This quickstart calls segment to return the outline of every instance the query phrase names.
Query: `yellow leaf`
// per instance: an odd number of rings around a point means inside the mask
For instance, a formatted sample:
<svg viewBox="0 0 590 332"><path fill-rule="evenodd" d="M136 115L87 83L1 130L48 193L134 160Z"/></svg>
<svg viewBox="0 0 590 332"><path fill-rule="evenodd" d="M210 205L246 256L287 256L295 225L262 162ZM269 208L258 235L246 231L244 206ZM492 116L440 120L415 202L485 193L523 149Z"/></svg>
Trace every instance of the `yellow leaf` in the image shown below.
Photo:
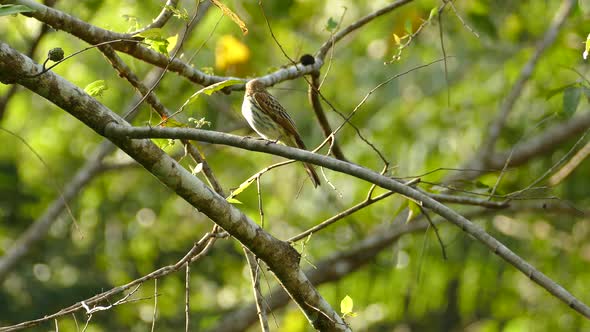
<svg viewBox="0 0 590 332"><path fill-rule="evenodd" d="M170 52L173 50L177 43L178 39L178 34L175 35L170 37L169 36L166 40L168 41L167 51Z"/></svg>
<svg viewBox="0 0 590 332"><path fill-rule="evenodd" d="M342 299L340 306L341 306L341 313L345 315L350 314L353 312L353 301L351 297L347 295Z"/></svg>
<svg viewBox="0 0 590 332"><path fill-rule="evenodd" d="M105 80L97 80L87 85L84 89L85 92L94 97L100 97L102 96L104 91L108 89L108 87L106 84Z"/></svg>
<svg viewBox="0 0 590 332"><path fill-rule="evenodd" d="M149 39L162 39L163 37L162 29L160 28L151 28L135 35L136 36L138 36Z"/></svg>
<svg viewBox="0 0 590 332"><path fill-rule="evenodd" d="M225 5L218 0L211 0L213 4L215 4L223 13L223 14L227 16L232 20L239 26L245 36L248 32L248 30L245 24L236 13L235 13Z"/></svg>
<svg viewBox="0 0 590 332"><path fill-rule="evenodd" d="M223 71L233 66L247 63L250 58L250 52L248 47L236 38L230 35L223 35L218 41L216 46L215 55L216 68Z"/></svg>
<svg viewBox="0 0 590 332"><path fill-rule="evenodd" d="M228 198L225 200L231 204L243 204L242 202L234 198Z"/></svg>
<svg viewBox="0 0 590 332"><path fill-rule="evenodd" d="M229 197L225 200L228 200L232 199L237 196L251 185L255 180L255 178L251 178L241 184L237 189L233 190Z"/></svg>

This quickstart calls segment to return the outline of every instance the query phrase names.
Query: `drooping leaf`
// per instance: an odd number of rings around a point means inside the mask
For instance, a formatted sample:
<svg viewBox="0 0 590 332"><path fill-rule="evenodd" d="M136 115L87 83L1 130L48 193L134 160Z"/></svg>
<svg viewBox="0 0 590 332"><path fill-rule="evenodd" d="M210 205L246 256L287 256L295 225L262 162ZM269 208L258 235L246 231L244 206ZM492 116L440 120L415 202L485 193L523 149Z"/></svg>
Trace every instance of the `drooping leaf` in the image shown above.
<svg viewBox="0 0 590 332"><path fill-rule="evenodd" d="M27 12L34 12L35 10L31 8L24 5L14 5L11 4L7 5L0 5L0 16L4 16L13 15L20 13Z"/></svg>
<svg viewBox="0 0 590 332"><path fill-rule="evenodd" d="M577 83L568 83L570 84L563 85L553 89L551 89L545 93L545 97L547 101L548 100L552 98L554 96L562 92L567 88L572 86L576 84Z"/></svg>
<svg viewBox="0 0 590 332"><path fill-rule="evenodd" d="M199 90L189 97L187 101L181 106L181 109L195 102L199 97L202 94L210 95L217 91L229 86L236 84L243 83L243 81L238 79L230 79L224 81L213 84Z"/></svg>
<svg viewBox="0 0 590 332"><path fill-rule="evenodd" d="M578 86L572 86L564 89L563 100L563 114L567 119L574 115L578 107L580 100L582 89Z"/></svg>

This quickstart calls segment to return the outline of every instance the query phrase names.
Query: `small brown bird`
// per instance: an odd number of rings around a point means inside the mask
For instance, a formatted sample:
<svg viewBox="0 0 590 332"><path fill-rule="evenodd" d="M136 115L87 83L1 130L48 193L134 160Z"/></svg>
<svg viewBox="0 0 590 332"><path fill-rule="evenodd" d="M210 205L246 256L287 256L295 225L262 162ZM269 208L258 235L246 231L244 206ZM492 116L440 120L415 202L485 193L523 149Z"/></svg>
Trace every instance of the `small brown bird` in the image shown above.
<svg viewBox="0 0 590 332"><path fill-rule="evenodd" d="M295 126L294 122L275 97L266 91L265 86L261 81L255 79L247 82L242 107L242 114L249 124L251 128L257 132L263 138L274 141L279 141L285 145L302 149L307 150ZM310 164L304 162L304 166L315 188L320 185L320 180L318 175Z"/></svg>

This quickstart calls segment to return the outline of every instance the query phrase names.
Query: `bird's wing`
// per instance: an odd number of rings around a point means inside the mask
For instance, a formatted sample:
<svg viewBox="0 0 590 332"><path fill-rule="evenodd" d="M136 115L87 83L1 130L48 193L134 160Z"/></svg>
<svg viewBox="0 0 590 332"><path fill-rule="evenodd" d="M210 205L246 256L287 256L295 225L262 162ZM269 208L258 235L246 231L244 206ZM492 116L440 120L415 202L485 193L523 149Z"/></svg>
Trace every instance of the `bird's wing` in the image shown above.
<svg viewBox="0 0 590 332"><path fill-rule="evenodd" d="M259 93L253 93L253 98L263 112L270 117L276 122L280 124L288 133L294 136L297 146L301 148L305 149L305 146L302 141L299 135L294 122L287 112L281 105L276 98L269 94Z"/></svg>

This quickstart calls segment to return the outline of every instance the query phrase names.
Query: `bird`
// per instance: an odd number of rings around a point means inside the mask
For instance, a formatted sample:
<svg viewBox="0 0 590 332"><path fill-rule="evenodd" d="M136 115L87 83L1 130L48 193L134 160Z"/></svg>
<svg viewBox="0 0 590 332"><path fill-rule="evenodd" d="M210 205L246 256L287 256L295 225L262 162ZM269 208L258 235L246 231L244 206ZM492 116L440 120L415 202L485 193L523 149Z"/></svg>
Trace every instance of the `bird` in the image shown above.
<svg viewBox="0 0 590 332"><path fill-rule="evenodd" d="M296 128L295 123L277 99L268 92L264 83L257 79L254 79L247 82L245 88L245 92L241 110L244 117L252 129L262 137L268 140L281 143L288 146L306 150L307 149ZM304 162L304 166L310 178L313 185L317 188L320 184L319 176L310 164Z"/></svg>

